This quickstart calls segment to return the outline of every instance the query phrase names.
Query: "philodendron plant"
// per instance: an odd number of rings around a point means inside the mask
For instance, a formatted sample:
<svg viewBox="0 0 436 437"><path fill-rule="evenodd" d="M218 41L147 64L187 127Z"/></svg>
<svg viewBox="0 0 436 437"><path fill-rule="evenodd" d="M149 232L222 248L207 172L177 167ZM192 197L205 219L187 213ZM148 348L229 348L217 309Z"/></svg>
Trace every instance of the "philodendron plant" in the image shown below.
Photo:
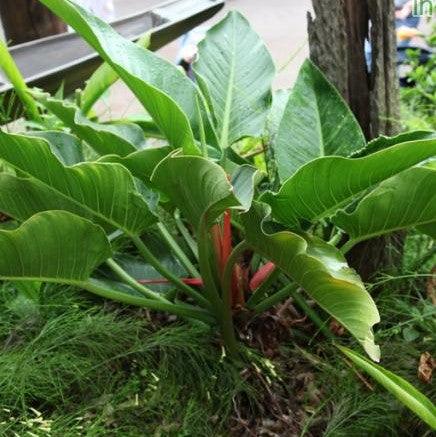
<svg viewBox="0 0 436 437"><path fill-rule="evenodd" d="M40 0L79 33L106 61L72 101L31 90L39 111L25 134L0 133L0 157L7 169L0 175L0 211L15 220L16 228L0 231L0 279L11 281L34 281L66 284L124 303L166 312L219 329L229 354L239 354L233 321L240 311L256 315L293 295L316 321L318 316L305 302L303 292L352 334L374 362L381 356L372 331L379 318L377 307L358 275L347 264L344 254L358 242L393 231L414 227L433 236L436 232L436 170L430 158L436 156L436 140L431 132L412 132L393 137L381 137L367 144L358 123L336 90L309 60L304 63L292 91L271 92L275 66L264 44L241 15L233 11L206 33L194 65L195 83L173 65L149 51L122 38L112 28L69 0ZM436 410L430 401L403 380L344 347L340 348L348 357L382 383L431 426L436 426ZM91 109L98 98L117 78L123 80L146 110L144 116L101 123ZM266 158L269 175L262 172ZM34 106L26 113L35 114Z"/></svg>

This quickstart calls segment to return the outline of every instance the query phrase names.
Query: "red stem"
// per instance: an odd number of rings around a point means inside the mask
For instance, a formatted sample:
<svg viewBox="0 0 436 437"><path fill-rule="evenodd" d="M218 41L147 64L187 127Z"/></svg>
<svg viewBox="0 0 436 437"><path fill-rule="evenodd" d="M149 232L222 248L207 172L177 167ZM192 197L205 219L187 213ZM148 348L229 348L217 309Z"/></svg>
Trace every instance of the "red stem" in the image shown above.
<svg viewBox="0 0 436 437"><path fill-rule="evenodd" d="M275 269L276 268L275 264L271 262L268 262L265 264L259 269L255 272L250 281L249 286L250 290L253 291L257 289L268 277Z"/></svg>

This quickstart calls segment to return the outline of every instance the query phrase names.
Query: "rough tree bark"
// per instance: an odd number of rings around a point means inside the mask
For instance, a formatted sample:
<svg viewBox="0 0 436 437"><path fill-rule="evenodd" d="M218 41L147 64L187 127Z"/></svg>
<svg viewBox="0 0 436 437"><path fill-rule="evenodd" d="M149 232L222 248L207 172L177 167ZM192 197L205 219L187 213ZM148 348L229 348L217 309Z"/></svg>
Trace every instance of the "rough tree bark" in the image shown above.
<svg viewBox="0 0 436 437"><path fill-rule="evenodd" d="M0 0L0 17L1 15L6 40L9 45L14 45L55 34L61 33L67 31L67 26L37 0Z"/></svg>
<svg viewBox="0 0 436 437"><path fill-rule="evenodd" d="M394 0L312 0L314 17L308 12L308 27L310 54L312 61L319 66L329 79L338 89L350 106L361 126L365 136L369 140L381 134L393 135L399 132L399 103L398 80L396 76L396 48ZM401 235L395 234L388 237L381 237L359 244L349 252L348 259L351 265L358 270L362 277L367 280L378 270L387 268L400 262L403 240ZM370 41L372 53L372 62L370 72L366 64L364 46L366 38Z"/></svg>

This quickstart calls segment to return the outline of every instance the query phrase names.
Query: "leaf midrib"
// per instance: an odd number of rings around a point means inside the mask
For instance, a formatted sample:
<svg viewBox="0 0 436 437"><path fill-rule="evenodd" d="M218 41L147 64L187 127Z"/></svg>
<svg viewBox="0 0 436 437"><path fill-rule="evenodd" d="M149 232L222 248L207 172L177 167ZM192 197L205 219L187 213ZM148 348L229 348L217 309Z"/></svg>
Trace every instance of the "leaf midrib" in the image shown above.
<svg viewBox="0 0 436 437"><path fill-rule="evenodd" d="M226 143L228 142L230 121L231 108L231 104L233 99L233 91L235 75L235 60L236 56L235 43L235 34L234 30L235 22L234 18L232 18L232 34L231 57L231 61L226 96L224 112L223 117L223 124L220 139L220 144L222 149L229 145Z"/></svg>
<svg viewBox="0 0 436 437"><path fill-rule="evenodd" d="M325 156L325 151L324 136L322 128L321 115L320 106L318 97L317 93L313 93L316 104L317 109L316 126L320 140L319 148L320 152L320 156L323 157ZM311 73L311 81L314 82L314 79ZM314 89L314 83L312 83L312 89Z"/></svg>

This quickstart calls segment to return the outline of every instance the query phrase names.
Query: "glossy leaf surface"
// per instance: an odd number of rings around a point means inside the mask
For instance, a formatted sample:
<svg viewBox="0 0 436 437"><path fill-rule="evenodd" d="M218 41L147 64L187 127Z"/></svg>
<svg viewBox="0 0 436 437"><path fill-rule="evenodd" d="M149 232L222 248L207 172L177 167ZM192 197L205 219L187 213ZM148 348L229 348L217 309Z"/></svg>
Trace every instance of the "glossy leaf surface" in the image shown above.
<svg viewBox="0 0 436 437"><path fill-rule="evenodd" d="M366 290L359 276L348 266L344 257L336 248L315 237L306 234L300 235L287 231L269 234L264 231L263 222L267 217L270 209L267 205L260 203L253 203L252 207L248 213L242 215L242 220L246 233L246 240L257 252L272 262L296 282L326 311L337 320L361 343L365 350L372 359L378 361L380 353L379 347L374 344L374 338L372 330L373 325L380 321L379 314L374 301Z"/></svg>
<svg viewBox="0 0 436 437"><path fill-rule="evenodd" d="M281 222L291 227L298 227L304 221L311 221L331 215L339 208L352 200L354 196L382 181L436 154L436 140L430 139L402 143L361 158L326 157L317 159L303 166L291 177L287 179L277 194L265 193L262 199L271 205L274 217Z"/></svg>
<svg viewBox="0 0 436 437"><path fill-rule="evenodd" d="M291 92L273 145L280 179L282 181L295 174L298 169L310 161L320 157L333 155L340 156L348 156L354 151L361 149L366 143L364 136L356 119L338 92L315 65L307 59L301 68L296 82Z"/></svg>
<svg viewBox="0 0 436 437"><path fill-rule="evenodd" d="M198 46L198 59L194 65L194 70L200 75L203 86L207 86L208 94L217 126L217 131L221 146L225 148L244 136L257 136L261 134L271 99L271 86L275 70L271 56L260 38L253 30L245 18L239 13L235 11L230 11L227 16L208 31L206 38L201 41Z"/></svg>

